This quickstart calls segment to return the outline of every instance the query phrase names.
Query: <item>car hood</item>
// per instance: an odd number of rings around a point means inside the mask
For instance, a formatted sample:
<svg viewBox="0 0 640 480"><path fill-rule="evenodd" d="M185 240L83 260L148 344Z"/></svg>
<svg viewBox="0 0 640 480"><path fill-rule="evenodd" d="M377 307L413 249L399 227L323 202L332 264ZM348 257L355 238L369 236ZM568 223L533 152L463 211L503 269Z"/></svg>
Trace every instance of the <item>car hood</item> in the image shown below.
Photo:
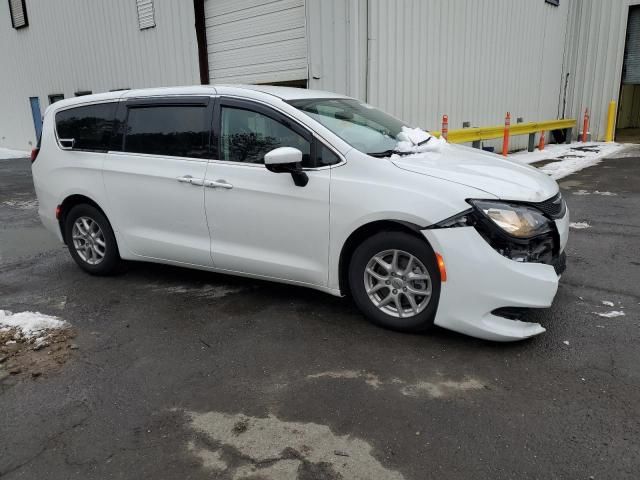
<svg viewBox="0 0 640 480"><path fill-rule="evenodd" d="M449 181L479 189L500 199L533 202L540 202L546 200L556 194L559 189L557 182L537 169L497 155L472 148L451 144L445 144L433 151L429 151L402 156L394 154L390 159L393 164L402 169L416 173Z"/></svg>

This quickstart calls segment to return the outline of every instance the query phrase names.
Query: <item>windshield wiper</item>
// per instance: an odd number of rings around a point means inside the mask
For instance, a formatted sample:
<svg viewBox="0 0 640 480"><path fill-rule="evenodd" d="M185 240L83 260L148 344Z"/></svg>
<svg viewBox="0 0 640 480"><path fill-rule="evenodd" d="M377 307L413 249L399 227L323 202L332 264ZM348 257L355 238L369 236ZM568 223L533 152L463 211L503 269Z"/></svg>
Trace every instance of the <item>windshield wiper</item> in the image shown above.
<svg viewBox="0 0 640 480"><path fill-rule="evenodd" d="M369 155L378 158L385 158L389 157L394 154L402 156L405 155L409 155L413 152L403 152L393 149L392 149L381 152L366 153Z"/></svg>

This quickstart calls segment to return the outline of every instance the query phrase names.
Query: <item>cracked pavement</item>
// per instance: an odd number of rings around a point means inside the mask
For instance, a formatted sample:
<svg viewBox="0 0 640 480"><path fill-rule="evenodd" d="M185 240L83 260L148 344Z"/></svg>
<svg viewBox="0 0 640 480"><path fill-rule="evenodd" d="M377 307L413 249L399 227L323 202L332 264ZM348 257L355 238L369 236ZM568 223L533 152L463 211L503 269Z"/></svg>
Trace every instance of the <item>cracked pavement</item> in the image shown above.
<svg viewBox="0 0 640 480"><path fill-rule="evenodd" d="M131 264L123 275L107 278L90 277L77 268L66 251L38 222L28 159L0 161L0 307L16 312L31 310L57 316L73 324L78 348L60 370L33 379L10 376L0 381L0 478L5 479L202 479L221 478L323 480L343 478L437 479L636 478L640 465L640 153L639 149L560 180L574 222L588 222L589 228L571 231L568 266L552 309L533 312L529 318L546 326L548 332L527 342L495 345L438 329L430 335L406 335L386 331L368 324L349 301L302 288L149 264ZM624 316L606 319L596 314L623 310Z"/></svg>

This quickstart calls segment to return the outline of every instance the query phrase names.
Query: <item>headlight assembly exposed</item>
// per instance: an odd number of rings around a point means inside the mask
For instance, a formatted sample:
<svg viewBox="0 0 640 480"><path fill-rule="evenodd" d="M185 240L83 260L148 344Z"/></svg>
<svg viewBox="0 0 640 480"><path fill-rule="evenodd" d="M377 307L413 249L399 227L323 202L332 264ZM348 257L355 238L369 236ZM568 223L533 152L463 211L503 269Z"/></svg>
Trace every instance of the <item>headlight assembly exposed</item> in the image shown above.
<svg viewBox="0 0 640 480"><path fill-rule="evenodd" d="M478 200L469 200L470 203L481 213L507 234L517 238L529 238L550 232L552 228L550 221L538 210L524 205L514 204L496 201Z"/></svg>

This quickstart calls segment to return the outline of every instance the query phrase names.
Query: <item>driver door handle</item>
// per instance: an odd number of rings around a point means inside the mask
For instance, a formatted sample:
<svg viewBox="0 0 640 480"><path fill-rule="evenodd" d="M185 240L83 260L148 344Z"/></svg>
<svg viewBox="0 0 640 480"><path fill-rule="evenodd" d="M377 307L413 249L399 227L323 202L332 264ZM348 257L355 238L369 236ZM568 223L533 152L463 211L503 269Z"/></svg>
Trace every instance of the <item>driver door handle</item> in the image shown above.
<svg viewBox="0 0 640 480"><path fill-rule="evenodd" d="M204 183L205 187L213 188L217 188L232 189L233 185L222 179L220 179L215 181L207 180L206 179Z"/></svg>

